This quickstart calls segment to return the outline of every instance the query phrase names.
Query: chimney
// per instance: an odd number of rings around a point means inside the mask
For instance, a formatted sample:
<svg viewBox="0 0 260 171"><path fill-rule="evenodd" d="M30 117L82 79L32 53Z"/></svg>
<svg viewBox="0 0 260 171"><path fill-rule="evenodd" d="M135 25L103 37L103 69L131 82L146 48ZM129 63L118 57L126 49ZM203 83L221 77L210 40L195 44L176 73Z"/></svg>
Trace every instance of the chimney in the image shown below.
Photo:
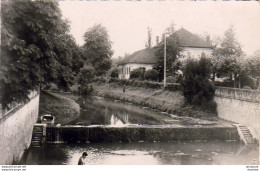
<svg viewBox="0 0 260 171"><path fill-rule="evenodd" d="M159 36L156 36L156 45L160 44L159 43Z"/></svg>

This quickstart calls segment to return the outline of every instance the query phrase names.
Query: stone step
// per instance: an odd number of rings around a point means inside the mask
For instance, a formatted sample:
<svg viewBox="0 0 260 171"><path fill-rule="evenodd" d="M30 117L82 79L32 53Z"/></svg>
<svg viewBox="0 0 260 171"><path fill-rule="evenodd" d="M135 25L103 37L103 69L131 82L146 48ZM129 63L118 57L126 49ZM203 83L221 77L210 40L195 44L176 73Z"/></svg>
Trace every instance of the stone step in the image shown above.
<svg viewBox="0 0 260 171"><path fill-rule="evenodd" d="M243 140L245 144L254 144L255 142L252 135L250 131L247 127L248 126L241 125L237 125L237 127L242 134L240 135Z"/></svg>

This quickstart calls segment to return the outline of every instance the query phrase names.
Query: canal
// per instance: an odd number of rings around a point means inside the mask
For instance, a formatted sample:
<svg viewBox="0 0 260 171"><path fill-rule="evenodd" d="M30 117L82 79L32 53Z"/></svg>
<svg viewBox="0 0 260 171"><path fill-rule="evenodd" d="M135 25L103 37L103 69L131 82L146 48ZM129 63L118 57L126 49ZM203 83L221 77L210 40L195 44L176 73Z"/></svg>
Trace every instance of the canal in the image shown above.
<svg viewBox="0 0 260 171"><path fill-rule="evenodd" d="M75 165L83 152L87 150L88 156L85 164L92 165L128 164L143 165L238 165L242 164L244 165L259 164L259 150L258 145L245 145L238 141L215 141L197 141L149 142L140 141L138 142L89 142L81 143L47 144L43 147L31 147L25 152L19 164L28 165ZM232 124L217 118L197 119L186 117L180 117L160 112L156 110L118 101L113 101L99 98L90 100L81 105L81 115L69 124L74 125L87 126L102 125L108 127L123 127L145 125L149 126L154 125L184 127L200 127L231 126Z"/></svg>

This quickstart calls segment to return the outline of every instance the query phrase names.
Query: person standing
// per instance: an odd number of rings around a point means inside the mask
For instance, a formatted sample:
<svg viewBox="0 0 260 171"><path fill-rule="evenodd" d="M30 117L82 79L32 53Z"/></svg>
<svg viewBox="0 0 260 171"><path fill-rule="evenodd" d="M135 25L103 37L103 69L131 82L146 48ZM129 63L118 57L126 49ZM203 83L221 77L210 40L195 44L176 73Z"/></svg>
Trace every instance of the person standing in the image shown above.
<svg viewBox="0 0 260 171"><path fill-rule="evenodd" d="M85 163L85 161L84 161L87 156L88 156L87 152L83 152L81 157L79 158L78 165L84 165Z"/></svg>

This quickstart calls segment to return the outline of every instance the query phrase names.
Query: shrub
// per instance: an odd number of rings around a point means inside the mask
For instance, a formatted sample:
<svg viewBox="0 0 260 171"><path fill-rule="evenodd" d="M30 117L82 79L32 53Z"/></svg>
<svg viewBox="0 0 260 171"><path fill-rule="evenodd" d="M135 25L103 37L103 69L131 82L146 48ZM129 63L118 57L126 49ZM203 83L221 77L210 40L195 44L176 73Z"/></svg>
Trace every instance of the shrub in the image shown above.
<svg viewBox="0 0 260 171"><path fill-rule="evenodd" d="M168 83L165 88L166 90L173 91L180 91L181 89L181 87L179 83Z"/></svg>
<svg viewBox="0 0 260 171"><path fill-rule="evenodd" d="M189 59L184 67L184 77L182 83L183 90L183 94L187 103L192 104L206 108L211 110L214 111L216 110L216 104L213 99L214 98L215 90L213 83L209 81L210 77L210 73L211 69L209 60L205 57L201 57L199 61L197 61L193 59Z"/></svg>
<svg viewBox="0 0 260 171"><path fill-rule="evenodd" d="M242 88L247 86L253 89L256 89L257 87L255 82L250 76L246 75L242 75L240 76L241 88Z"/></svg>
<svg viewBox="0 0 260 171"><path fill-rule="evenodd" d="M166 82L169 83L180 83L182 79L182 76L180 75L175 75L173 76L169 76L166 78Z"/></svg>
<svg viewBox="0 0 260 171"><path fill-rule="evenodd" d="M147 70L144 75L145 80L156 81L157 81L159 76L159 72L157 70L151 69L152 70Z"/></svg>
<svg viewBox="0 0 260 171"><path fill-rule="evenodd" d="M108 72L110 72L110 76L113 78L118 78L118 72L119 74L118 68L113 68Z"/></svg>
<svg viewBox="0 0 260 171"><path fill-rule="evenodd" d="M142 68L138 68L134 69L133 71L131 71L130 75L130 79L135 79L144 80L144 69Z"/></svg>

